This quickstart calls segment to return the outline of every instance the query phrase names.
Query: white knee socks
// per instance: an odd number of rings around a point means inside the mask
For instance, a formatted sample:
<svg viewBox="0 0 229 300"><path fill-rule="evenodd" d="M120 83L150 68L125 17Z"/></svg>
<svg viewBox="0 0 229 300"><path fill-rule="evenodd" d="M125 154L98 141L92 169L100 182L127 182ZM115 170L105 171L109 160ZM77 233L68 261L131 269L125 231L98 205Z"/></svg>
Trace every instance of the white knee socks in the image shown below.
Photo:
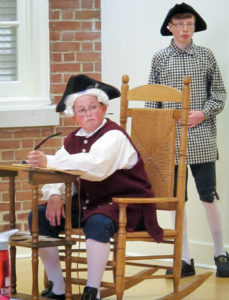
<svg viewBox="0 0 229 300"><path fill-rule="evenodd" d="M100 298L100 285L102 278L106 265L108 258L110 250L110 243L102 243L91 239L87 239L86 241L87 257L88 269L88 273L87 286L93 287L98 289L97 299L98 298Z"/></svg>
<svg viewBox="0 0 229 300"><path fill-rule="evenodd" d="M227 255L223 245L222 229L220 212L218 206L218 201L215 197L213 203L209 203L203 202L202 203L205 209L206 215L210 229L214 244L215 252L215 256L223 255Z"/></svg>
<svg viewBox="0 0 229 300"><path fill-rule="evenodd" d="M182 251L182 261L183 259L186 263L191 264L191 260L189 252L188 242L187 233L187 221L186 208L184 208L184 212L183 229L183 234ZM172 216L173 224L175 227L175 211L173 211Z"/></svg>
<svg viewBox="0 0 229 300"><path fill-rule="evenodd" d="M44 266L48 279L49 280L53 282L53 287L52 292L58 295L61 294L65 294L65 285L64 281L60 264L58 248L56 247L49 247L45 248L39 248L39 255L44 265Z"/></svg>

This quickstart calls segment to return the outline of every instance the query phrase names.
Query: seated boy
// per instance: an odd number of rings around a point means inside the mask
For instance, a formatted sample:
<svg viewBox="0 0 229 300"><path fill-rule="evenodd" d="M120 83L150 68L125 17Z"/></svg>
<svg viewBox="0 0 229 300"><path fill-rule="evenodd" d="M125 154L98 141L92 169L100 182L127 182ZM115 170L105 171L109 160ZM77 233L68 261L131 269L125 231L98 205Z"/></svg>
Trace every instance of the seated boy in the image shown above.
<svg viewBox="0 0 229 300"><path fill-rule="evenodd" d="M73 199L80 199L80 204L76 208L73 201L72 221L73 227L83 227L86 237L86 242L88 269L87 285L81 299L87 299L96 300L100 299L100 284L108 258L110 247L110 239L117 230L118 218L118 205L112 202L112 197L153 197L153 192L145 171L142 158L127 133L118 125L105 117L109 100L120 96L120 92L116 88L83 75L79 75L70 78L63 97L57 107L57 111L63 111L74 118L79 127L65 138L63 146L53 155L46 155L40 151L34 150L29 153L27 161L31 166L48 167L81 170L85 172L81 178L79 195L76 189L76 185L73 185ZM39 206L39 234L57 237L59 232L64 226L65 215L62 197L64 190L64 184L47 184L42 189L44 197L47 201L47 206ZM53 283L49 289L42 292L43 297L61 299L65 298L65 286L60 266L58 250L56 247L39 249L39 254L43 262L49 281ZM157 222L155 205L129 205L127 209L127 230L132 231L142 226L159 242L162 237L162 231ZM32 217L31 212L29 218L30 228Z"/></svg>

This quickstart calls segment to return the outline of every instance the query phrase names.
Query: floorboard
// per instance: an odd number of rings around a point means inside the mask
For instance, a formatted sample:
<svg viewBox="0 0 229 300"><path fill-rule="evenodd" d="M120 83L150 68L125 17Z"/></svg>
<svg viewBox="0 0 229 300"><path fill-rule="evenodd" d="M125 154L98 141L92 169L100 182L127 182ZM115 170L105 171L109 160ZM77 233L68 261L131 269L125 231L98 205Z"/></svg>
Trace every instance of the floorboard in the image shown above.
<svg viewBox="0 0 229 300"><path fill-rule="evenodd" d="M157 280L146 280L138 285L126 291L124 295L124 300L151 300L156 299L165 295L171 292L172 288L172 281L168 279L166 280L161 279ZM229 300L229 278L219 278L215 276L215 270L209 270L214 272L213 273L208 280L195 291L190 295L185 298L185 300ZM18 293L31 294L32 285L31 268L31 258L18 258L17 261L17 289ZM39 263L39 290L41 291L43 288L43 268L42 263ZM182 279L181 280L181 284L184 285L193 277L187 277ZM208 269L196 268L196 273L199 274L203 272L209 271ZM78 287L74 287L73 290L74 293L78 293L79 289ZM112 300L116 300L116 296L113 296L105 299Z"/></svg>

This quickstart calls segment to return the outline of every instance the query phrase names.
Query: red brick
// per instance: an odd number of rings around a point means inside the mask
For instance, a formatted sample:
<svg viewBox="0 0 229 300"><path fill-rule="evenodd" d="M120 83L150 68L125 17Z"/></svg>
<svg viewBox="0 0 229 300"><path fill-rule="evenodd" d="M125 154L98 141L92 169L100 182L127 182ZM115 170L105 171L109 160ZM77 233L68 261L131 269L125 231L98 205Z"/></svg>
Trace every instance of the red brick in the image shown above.
<svg viewBox="0 0 229 300"><path fill-rule="evenodd" d="M6 180L0 182L0 191L4 191L8 192L9 188L8 177L4 177ZM1 180L3 178L2 176ZM1 206L1 202L0 204Z"/></svg>
<svg viewBox="0 0 229 300"><path fill-rule="evenodd" d="M66 118L62 121L64 121L64 126L68 126L71 125L71 126L75 125L75 123L73 119L71 118Z"/></svg>
<svg viewBox="0 0 229 300"><path fill-rule="evenodd" d="M62 22L50 22L50 29L54 31L75 31L80 29L80 24L81 26L80 22L76 21L68 22L70 21L66 21Z"/></svg>
<svg viewBox="0 0 229 300"><path fill-rule="evenodd" d="M97 51L101 51L101 42L95 42L95 50Z"/></svg>
<svg viewBox="0 0 229 300"><path fill-rule="evenodd" d="M51 88L51 92L56 93L60 93L64 91L65 87L65 85L59 84L54 84L56 85L53 84Z"/></svg>
<svg viewBox="0 0 229 300"><path fill-rule="evenodd" d="M9 207L10 209L9 204L10 203L0 203L0 209L1 213L4 211L9 211Z"/></svg>
<svg viewBox="0 0 229 300"><path fill-rule="evenodd" d="M101 5L101 1L99 0L94 0L95 6L95 8L99 8L100 10Z"/></svg>
<svg viewBox="0 0 229 300"><path fill-rule="evenodd" d="M37 129L35 128L31 129L26 130L26 129L19 131L21 132L14 133L14 137L17 138L22 139L20 138L30 137L32 138L40 136L40 130L38 127Z"/></svg>
<svg viewBox="0 0 229 300"><path fill-rule="evenodd" d="M3 221L8 222L9 222L9 211L8 213L4 213L2 217Z"/></svg>
<svg viewBox="0 0 229 300"><path fill-rule="evenodd" d="M32 206L32 205L31 201L26 201L28 202L23 202L22 206L22 210L27 210L27 211L31 210Z"/></svg>
<svg viewBox="0 0 229 300"><path fill-rule="evenodd" d="M60 74L51 74L50 77L51 82L54 83L58 83L62 82L62 75Z"/></svg>
<svg viewBox="0 0 229 300"><path fill-rule="evenodd" d="M101 72L101 63L97 63L93 64L95 65L95 71L97 72Z"/></svg>
<svg viewBox="0 0 229 300"><path fill-rule="evenodd" d="M51 127L44 127L43 129L42 127L41 134L42 138L44 138L52 134L56 133L57 132L53 130L55 129Z"/></svg>
<svg viewBox="0 0 229 300"><path fill-rule="evenodd" d="M50 0L49 3L50 10L51 9L60 9L75 8L79 8L79 4L80 0L61 0L63 1L57 0Z"/></svg>
<svg viewBox="0 0 229 300"><path fill-rule="evenodd" d="M50 40L56 41L60 40L61 32L54 31L50 31Z"/></svg>
<svg viewBox="0 0 229 300"><path fill-rule="evenodd" d="M15 151L15 159L19 161L21 161L27 158L28 154L28 150L17 150L19 151Z"/></svg>
<svg viewBox="0 0 229 300"><path fill-rule="evenodd" d="M51 53L50 55L50 59L51 63L54 62L61 62L62 58L62 54L60 53Z"/></svg>
<svg viewBox="0 0 229 300"><path fill-rule="evenodd" d="M93 42L82 42L82 50L85 51L92 51L93 49Z"/></svg>
<svg viewBox="0 0 229 300"><path fill-rule="evenodd" d="M93 78L99 81L101 81L101 73L94 73L96 72L90 73L88 71L87 75L90 77L94 77Z"/></svg>
<svg viewBox="0 0 229 300"><path fill-rule="evenodd" d="M81 25L81 30L84 31L88 31L92 30L93 26L93 22L91 21L87 22L89 21L83 22L82 20Z"/></svg>
<svg viewBox="0 0 229 300"><path fill-rule="evenodd" d="M24 212L26 213L21 213L17 214L17 220L18 220L21 221L19 220L27 221L28 217L28 212Z"/></svg>
<svg viewBox="0 0 229 300"><path fill-rule="evenodd" d="M32 148L33 146L33 140L30 139L30 140L25 139L27 140L23 140L21 141L22 147L23 148Z"/></svg>
<svg viewBox="0 0 229 300"><path fill-rule="evenodd" d="M4 128L4 130L0 129L0 139L11 138L12 137L12 133L11 132L7 130L7 132Z"/></svg>
<svg viewBox="0 0 229 300"><path fill-rule="evenodd" d="M42 145L42 149L40 150L43 150L48 147L59 147L60 145L60 140L56 138L53 138L49 140Z"/></svg>
<svg viewBox="0 0 229 300"><path fill-rule="evenodd" d="M99 31L101 31L101 21L96 21L95 24L95 29Z"/></svg>
<svg viewBox="0 0 229 300"><path fill-rule="evenodd" d="M18 193L17 191L16 197L17 201L21 201L30 200L32 199L32 192L30 191L19 191Z"/></svg>
<svg viewBox="0 0 229 300"><path fill-rule="evenodd" d="M63 10L62 13L62 20L65 20L74 19L74 11L72 10Z"/></svg>
<svg viewBox="0 0 229 300"><path fill-rule="evenodd" d="M80 71L80 64L78 63L73 63L75 64L71 63L66 63L64 64L58 64L52 65L52 69L50 70L57 72L71 72L71 75L76 73Z"/></svg>
<svg viewBox="0 0 229 300"><path fill-rule="evenodd" d="M88 72L93 71L93 63L84 63L83 66L83 70L84 72Z"/></svg>
<svg viewBox="0 0 229 300"><path fill-rule="evenodd" d="M22 181L21 188L24 192L25 191L31 191L31 185L28 181L24 181L23 183Z"/></svg>
<svg viewBox="0 0 229 300"><path fill-rule="evenodd" d="M0 149L12 149L19 148L20 144L20 141L10 140L4 140L6 141L1 140L0 143Z"/></svg>
<svg viewBox="0 0 229 300"><path fill-rule="evenodd" d="M64 54L64 61L67 61L65 62L70 61L75 61L75 54L73 53L66 53L68 54Z"/></svg>
<svg viewBox="0 0 229 300"><path fill-rule="evenodd" d="M81 3L81 8L85 8L83 9L88 8L93 8L93 2L95 1L91 0L83 0Z"/></svg>
<svg viewBox="0 0 229 300"><path fill-rule="evenodd" d="M101 54L100 53L88 52L83 52L81 53L77 53L77 61L81 62L83 61L87 62L85 61L91 61L95 62L96 61L100 61L101 57Z"/></svg>
<svg viewBox="0 0 229 300"><path fill-rule="evenodd" d="M79 42L75 41L76 42L52 42L50 46L50 50L52 51L61 52L70 52L79 50L80 46Z"/></svg>
<svg viewBox="0 0 229 300"><path fill-rule="evenodd" d="M62 35L62 40L65 41L73 41L74 39L74 32L63 32Z"/></svg>
<svg viewBox="0 0 229 300"><path fill-rule="evenodd" d="M55 11L50 10L49 15L49 20L59 20L60 18L60 11L54 10Z"/></svg>
<svg viewBox="0 0 229 300"><path fill-rule="evenodd" d="M81 20L98 19L100 18L100 11L98 10L83 10L81 11L77 11L76 13L76 17L79 21L80 18Z"/></svg>
<svg viewBox="0 0 229 300"><path fill-rule="evenodd" d="M12 161L14 157L14 152L12 151L2 151L2 160L7 161L5 160Z"/></svg>
<svg viewBox="0 0 229 300"><path fill-rule="evenodd" d="M81 41L94 40L100 40L101 36L99 32L76 32L75 35L75 40Z"/></svg>

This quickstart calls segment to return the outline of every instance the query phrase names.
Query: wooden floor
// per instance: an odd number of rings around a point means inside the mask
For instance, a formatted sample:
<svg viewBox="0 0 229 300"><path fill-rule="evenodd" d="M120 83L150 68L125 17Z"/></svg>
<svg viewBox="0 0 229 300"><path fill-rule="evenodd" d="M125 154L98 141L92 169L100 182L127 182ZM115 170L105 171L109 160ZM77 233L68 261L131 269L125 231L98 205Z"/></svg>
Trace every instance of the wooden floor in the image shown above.
<svg viewBox="0 0 229 300"><path fill-rule="evenodd" d="M150 300L157 299L171 292L172 286L172 281L170 280L158 279L160 280L147 280L143 282L137 286L130 289L125 292L123 300ZM219 278L215 276L215 270L209 270L214 272L206 282L190 295L185 298L187 300L229 300L229 278ZM20 293L31 294L32 283L31 270L31 259L25 258L27 259L21 258L17 260L17 291ZM39 265L39 274L41 275L39 278L39 286L40 292L43 288L42 280L43 276L43 271L42 262ZM181 280L181 284L184 285L194 277L189 277ZM208 271L210 271L205 269L196 268L197 274ZM105 299L113 300L117 298L113 296ZM74 287L73 292L78 291L78 287Z"/></svg>

